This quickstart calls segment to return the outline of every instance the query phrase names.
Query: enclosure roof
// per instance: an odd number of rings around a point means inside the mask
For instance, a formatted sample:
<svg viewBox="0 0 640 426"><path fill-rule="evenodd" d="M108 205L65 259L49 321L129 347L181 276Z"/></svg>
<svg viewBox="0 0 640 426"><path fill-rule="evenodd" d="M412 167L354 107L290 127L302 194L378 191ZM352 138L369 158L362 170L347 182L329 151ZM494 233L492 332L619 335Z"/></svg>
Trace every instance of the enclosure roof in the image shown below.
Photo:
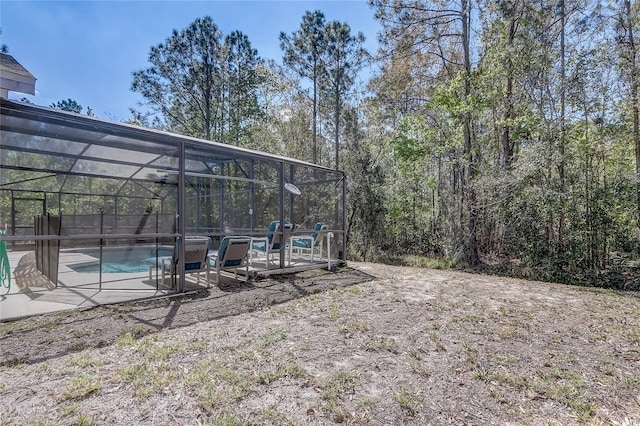
<svg viewBox="0 0 640 426"><path fill-rule="evenodd" d="M135 181L139 183L157 183L163 173L177 174L180 168L177 159L181 148L188 153L184 171L195 174L203 172L213 176L212 164L219 164L250 160L277 162L323 171L339 178L345 176L342 172L298 160L234 146L106 120L2 98L0 102L1 109L0 118L3 135L0 146L4 152L0 159L0 168L29 171L38 176L51 179L64 175L71 176L91 176ZM50 161L43 163L37 156L47 157ZM16 152L11 156L7 156L7 152ZM4 182L5 189L11 183Z"/></svg>

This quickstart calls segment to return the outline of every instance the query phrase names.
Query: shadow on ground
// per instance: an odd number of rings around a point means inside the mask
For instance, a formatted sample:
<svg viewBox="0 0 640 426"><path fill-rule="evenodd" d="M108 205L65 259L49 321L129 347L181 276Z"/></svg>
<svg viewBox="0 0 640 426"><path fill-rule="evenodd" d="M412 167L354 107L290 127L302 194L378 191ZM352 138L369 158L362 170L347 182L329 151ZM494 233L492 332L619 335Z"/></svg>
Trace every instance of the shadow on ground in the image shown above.
<svg viewBox="0 0 640 426"><path fill-rule="evenodd" d="M127 336L138 339L166 328L177 328L254 311L329 290L357 285L375 279L372 275L347 267L341 267L332 272L317 270L278 276L246 283L235 283L223 282L217 287L213 287L194 293L140 302L103 306L90 309L42 315L0 325L0 365L14 365L22 363L35 363L89 348L108 346Z"/></svg>
<svg viewBox="0 0 640 426"><path fill-rule="evenodd" d="M24 255L20 260L14 271L15 284L19 287L21 292L32 299L39 297L33 290L51 290L55 288L55 285L39 271L36 269L35 253L31 252L31 253Z"/></svg>

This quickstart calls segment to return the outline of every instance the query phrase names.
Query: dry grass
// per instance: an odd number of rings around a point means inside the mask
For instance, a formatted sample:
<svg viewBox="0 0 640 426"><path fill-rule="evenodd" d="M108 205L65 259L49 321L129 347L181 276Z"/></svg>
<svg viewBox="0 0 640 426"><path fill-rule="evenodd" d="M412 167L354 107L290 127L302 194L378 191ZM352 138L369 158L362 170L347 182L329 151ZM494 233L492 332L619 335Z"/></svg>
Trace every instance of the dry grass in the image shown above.
<svg viewBox="0 0 640 426"><path fill-rule="evenodd" d="M146 304L104 307L84 312L53 315L0 325L0 425L89 424L193 424L216 425L273 424L283 425L345 423L350 424L581 424L632 425L640 423L640 312L638 295L446 271L356 263L335 273L311 273L215 290L194 297Z"/></svg>

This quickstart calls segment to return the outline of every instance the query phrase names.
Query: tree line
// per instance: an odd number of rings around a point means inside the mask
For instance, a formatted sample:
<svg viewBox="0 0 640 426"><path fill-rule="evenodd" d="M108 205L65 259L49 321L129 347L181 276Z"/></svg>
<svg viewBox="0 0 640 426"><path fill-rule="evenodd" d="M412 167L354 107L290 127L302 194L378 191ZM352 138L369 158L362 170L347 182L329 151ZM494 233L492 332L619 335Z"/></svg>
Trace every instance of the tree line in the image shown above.
<svg viewBox="0 0 640 426"><path fill-rule="evenodd" d="M611 266L624 264L625 253L637 252L640 226L638 108L637 45L638 7L629 0L605 3L577 0L445 2L373 0L372 5L381 24L381 73L370 82L373 95L367 100L384 140L381 166L385 173L384 229L372 230L377 241L387 241L392 251L410 253L418 246L420 251L446 255L456 262L473 266L481 263L532 271L537 278L576 282L606 284L620 277Z"/></svg>

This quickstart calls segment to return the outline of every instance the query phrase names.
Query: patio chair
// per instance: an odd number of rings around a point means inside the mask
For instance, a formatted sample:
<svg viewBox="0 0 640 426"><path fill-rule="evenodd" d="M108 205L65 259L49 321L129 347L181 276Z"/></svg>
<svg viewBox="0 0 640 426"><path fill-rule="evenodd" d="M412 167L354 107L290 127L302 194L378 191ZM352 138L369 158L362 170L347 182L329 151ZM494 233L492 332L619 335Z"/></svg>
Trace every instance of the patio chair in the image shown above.
<svg viewBox="0 0 640 426"><path fill-rule="evenodd" d="M238 271L244 269L245 277L248 281L249 273L248 269L249 265L247 258L251 242L251 237L239 236L229 236L222 238L218 252L209 254L210 266L215 268L216 276L216 285L219 284L220 276L221 271L228 271L232 270L234 273L234 280L238 280Z"/></svg>
<svg viewBox="0 0 640 426"><path fill-rule="evenodd" d="M328 231L328 225L322 222L315 223L315 225L311 234L309 235L297 235L291 236L290 249L290 260L294 253L296 253L302 257L309 255L311 263L312 262L317 251L321 261L322 257L322 254L325 238Z"/></svg>
<svg viewBox="0 0 640 426"><path fill-rule="evenodd" d="M197 273L197 283L200 284L200 272L206 272L207 286L209 283L210 268L207 256L210 241L209 237L203 236L187 236L185 239L185 259L181 262L179 258L180 252L180 239L178 239L177 247L172 256L162 257L158 258L158 265L154 258L147 259L147 263L150 263L149 275L152 280L152 270L158 266L162 272L162 283L165 285L166 274L170 275L171 279L171 286L176 287L175 279L176 275L181 273L190 274Z"/></svg>
<svg viewBox="0 0 640 426"><path fill-rule="evenodd" d="M266 237L257 237L252 238L251 251L251 262L254 253L260 252L265 254L266 258L266 266L269 268L274 253L279 253L282 245L287 243L294 227L292 223L288 222L285 222L282 233L279 221L272 221L268 229L268 233Z"/></svg>

